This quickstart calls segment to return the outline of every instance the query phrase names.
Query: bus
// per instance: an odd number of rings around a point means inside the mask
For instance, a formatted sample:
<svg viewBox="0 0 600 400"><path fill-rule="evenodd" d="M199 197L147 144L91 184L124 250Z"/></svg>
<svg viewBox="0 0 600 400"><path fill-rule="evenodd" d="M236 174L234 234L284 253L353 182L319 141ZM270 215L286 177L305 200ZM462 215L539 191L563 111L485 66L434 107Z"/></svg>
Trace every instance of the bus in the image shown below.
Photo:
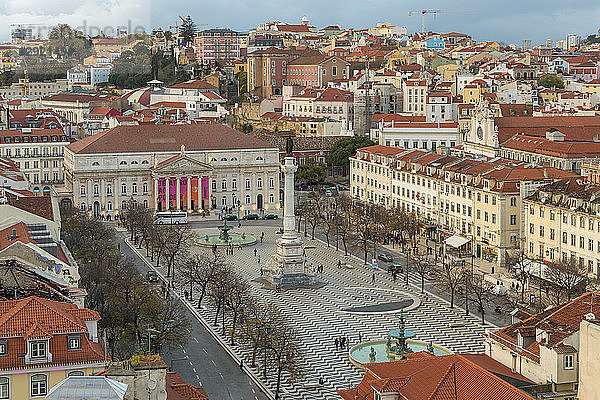
<svg viewBox="0 0 600 400"><path fill-rule="evenodd" d="M154 219L154 224L188 224L188 216L187 212L159 212L155 214Z"/></svg>

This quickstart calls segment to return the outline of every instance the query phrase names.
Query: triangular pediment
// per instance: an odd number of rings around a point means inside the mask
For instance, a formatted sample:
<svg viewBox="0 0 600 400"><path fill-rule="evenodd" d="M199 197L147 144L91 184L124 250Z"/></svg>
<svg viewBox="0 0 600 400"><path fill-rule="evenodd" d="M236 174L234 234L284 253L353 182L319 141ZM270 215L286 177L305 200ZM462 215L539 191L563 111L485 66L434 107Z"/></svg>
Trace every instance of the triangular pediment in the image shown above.
<svg viewBox="0 0 600 400"><path fill-rule="evenodd" d="M212 171L213 167L211 165L201 162L190 157L184 154L180 154L164 161L156 165L154 169L157 172L180 172L184 173L189 172L208 171Z"/></svg>

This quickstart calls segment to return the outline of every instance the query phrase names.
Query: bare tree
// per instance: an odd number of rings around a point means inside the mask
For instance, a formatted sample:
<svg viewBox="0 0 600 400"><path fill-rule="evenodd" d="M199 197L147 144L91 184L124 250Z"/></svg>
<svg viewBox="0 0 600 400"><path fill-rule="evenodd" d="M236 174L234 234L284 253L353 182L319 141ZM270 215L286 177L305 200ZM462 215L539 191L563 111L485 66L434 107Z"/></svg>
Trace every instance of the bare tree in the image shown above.
<svg viewBox="0 0 600 400"><path fill-rule="evenodd" d="M585 291L587 275L585 268L582 263L581 263L573 257L561 260L555 263L549 263L544 273L544 278L550 282L552 290L555 294L556 304L559 305L565 296L569 300L579 293Z"/></svg>
<svg viewBox="0 0 600 400"><path fill-rule="evenodd" d="M529 260L522 249L520 251L511 253L507 252L505 260L508 270L512 272L513 277L519 282L519 294L520 302L524 304L525 289L528 283L530 278L530 274L524 267Z"/></svg>
<svg viewBox="0 0 600 400"><path fill-rule="evenodd" d="M277 372L277 382L275 392L275 398L279 398L281 379L284 372L288 375L287 381L291 382L304 376L304 360L302 351L301 340L296 329L292 327L284 320L280 320L277 324L277 328L268 339L264 348L268 352L269 358L273 363Z"/></svg>
<svg viewBox="0 0 600 400"><path fill-rule="evenodd" d="M309 224L311 228L311 238L314 239L315 237L315 231L323 219L322 208L318 197L311 200L303 206L303 210L305 222Z"/></svg>
<svg viewBox="0 0 600 400"><path fill-rule="evenodd" d="M455 294L463 278L463 264L454 260L445 260L442 264L440 269L437 271L436 278L437 283L441 288L450 293L450 307L454 309Z"/></svg>
<svg viewBox="0 0 600 400"><path fill-rule="evenodd" d="M420 281L421 293L424 293L424 288L425 280L430 279L434 274L436 272L434 262L425 254L420 254L417 252L412 255L412 269L420 276Z"/></svg>
<svg viewBox="0 0 600 400"><path fill-rule="evenodd" d="M281 317L279 312L275 306L271 304L264 304L257 302L250 303L244 313L244 320L240 328L239 335L242 341L250 345L252 349L251 367L256 367L256 359L261 349L264 350L268 339L271 335Z"/></svg>
<svg viewBox="0 0 600 400"><path fill-rule="evenodd" d="M225 305L228 307L232 314L232 319L230 333L231 345L234 345L234 339L236 332L238 317L244 313L249 304L253 303L251 297L249 284L245 279L236 274L232 277L232 281L230 287L230 291L228 295L225 299Z"/></svg>
<svg viewBox="0 0 600 400"><path fill-rule="evenodd" d="M233 279L235 272L229 264L225 264L219 268L214 277L214 279L209 289L208 293L213 303L216 307L214 325L217 326L218 318L220 314L222 314L223 328L223 333L225 333L225 326L224 322L225 314L225 304L233 285L234 280Z"/></svg>
<svg viewBox="0 0 600 400"><path fill-rule="evenodd" d="M490 283L486 282L483 275L475 274L468 277L468 291L467 300L472 303L478 306L479 311L481 316L482 324L486 323L485 322L485 309L488 304L491 300L493 296L492 291L493 286Z"/></svg>
<svg viewBox="0 0 600 400"><path fill-rule="evenodd" d="M193 238L193 233L187 224L178 225L169 225L165 233L166 233L166 242L164 251L167 261L167 277L175 275L174 267L177 256L183 258L189 247L190 243Z"/></svg>
<svg viewBox="0 0 600 400"><path fill-rule="evenodd" d="M373 217L373 207L371 204L363 203L355 203L352 215L352 233L351 237L352 241L352 246L363 253L365 264L368 264L368 254L371 247L371 242L374 238L375 228L375 223Z"/></svg>

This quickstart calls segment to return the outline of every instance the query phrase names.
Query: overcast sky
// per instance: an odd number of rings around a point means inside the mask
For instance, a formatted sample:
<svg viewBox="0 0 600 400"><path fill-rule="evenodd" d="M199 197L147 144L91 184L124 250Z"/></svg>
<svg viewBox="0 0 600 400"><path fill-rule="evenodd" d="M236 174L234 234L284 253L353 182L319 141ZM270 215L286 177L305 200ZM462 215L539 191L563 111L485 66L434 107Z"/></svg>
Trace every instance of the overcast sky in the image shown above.
<svg viewBox="0 0 600 400"><path fill-rule="evenodd" d="M406 26L410 32L420 31L421 15L408 17L407 11L425 8L458 11L427 17L427 29L440 32L457 31L472 35L477 40L492 40L520 44L522 39L531 39L534 45L544 42L547 37L559 41L568 33L575 33L584 37L600 28L600 0L566 0L468 0L451 2L447 0L350 0L339 1L331 0L182 0L178 1L120 0L0 0L0 42L9 40L10 24L21 23L34 24L44 34L49 27L58 23L67 23L93 34L108 27L128 26L148 31L160 26L164 28L178 21L178 15L190 15L201 29L212 27L229 27L236 30L249 30L261 23L274 20L297 24L302 16L306 14L312 24L319 28L332 24L339 24L345 27L361 28L371 26L378 22L390 22L395 25Z"/></svg>

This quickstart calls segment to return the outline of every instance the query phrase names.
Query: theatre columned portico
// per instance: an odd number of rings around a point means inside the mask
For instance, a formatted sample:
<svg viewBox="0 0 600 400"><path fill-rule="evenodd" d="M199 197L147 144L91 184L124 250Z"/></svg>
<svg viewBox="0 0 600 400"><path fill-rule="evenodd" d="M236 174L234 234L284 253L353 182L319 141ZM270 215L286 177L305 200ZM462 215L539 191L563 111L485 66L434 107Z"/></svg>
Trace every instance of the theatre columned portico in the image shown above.
<svg viewBox="0 0 600 400"><path fill-rule="evenodd" d="M188 211L207 210L211 208L210 199L210 190L209 183L213 170L212 166L187 157L183 151L180 155L175 156L154 166L152 172L152 176L154 187L154 204L157 211L175 210Z"/></svg>

